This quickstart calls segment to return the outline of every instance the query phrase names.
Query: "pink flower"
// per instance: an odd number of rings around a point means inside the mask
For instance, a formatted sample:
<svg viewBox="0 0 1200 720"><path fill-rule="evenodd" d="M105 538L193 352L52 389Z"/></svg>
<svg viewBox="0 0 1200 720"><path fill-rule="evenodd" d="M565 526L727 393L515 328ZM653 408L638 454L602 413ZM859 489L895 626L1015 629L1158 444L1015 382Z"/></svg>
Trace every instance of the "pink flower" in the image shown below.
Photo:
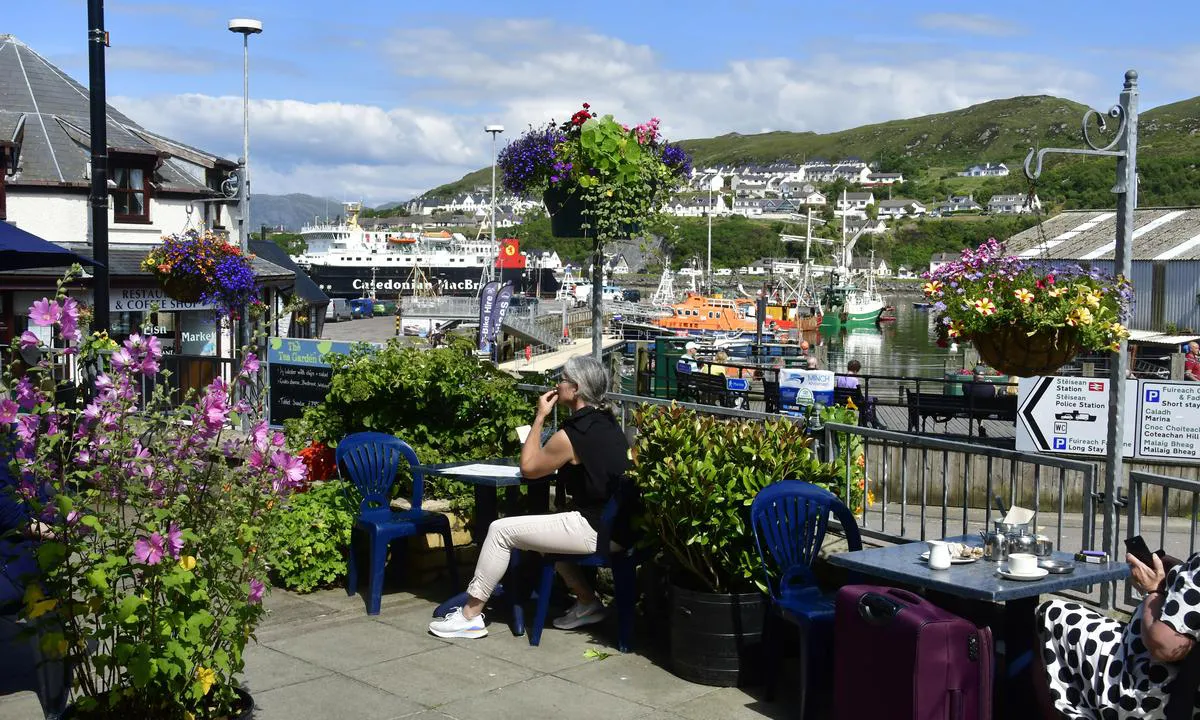
<svg viewBox="0 0 1200 720"><path fill-rule="evenodd" d="M242 371L245 374L254 374L258 372L260 368L260 363L258 358L255 353L250 352L246 354L245 358L243 362Z"/></svg>
<svg viewBox="0 0 1200 720"><path fill-rule="evenodd" d="M81 334L78 326L78 320L79 316L78 303L75 299L68 297L64 299L61 309L61 324L60 328L63 336L68 342L74 344L79 342L81 338Z"/></svg>
<svg viewBox="0 0 1200 720"><path fill-rule="evenodd" d="M259 579L252 579L249 584L250 589L247 600L249 604L260 604L266 586Z"/></svg>
<svg viewBox="0 0 1200 720"><path fill-rule="evenodd" d="M56 301L52 301L46 298L43 298L34 302L31 306L29 312L29 318L32 323L37 326L50 326L59 322L62 316L62 308Z"/></svg>
<svg viewBox="0 0 1200 720"><path fill-rule="evenodd" d="M113 352L110 359L114 371L121 372L125 371L135 363L133 357L128 348L122 347Z"/></svg>
<svg viewBox="0 0 1200 720"><path fill-rule="evenodd" d="M16 421L19 408L16 402L10 399L5 398L0 400L0 425L9 425Z"/></svg>
<svg viewBox="0 0 1200 720"><path fill-rule="evenodd" d="M16 388L16 400L21 409L25 411L30 411L38 404L45 400L44 395L34 387L28 376L23 376L18 382Z"/></svg>
<svg viewBox="0 0 1200 720"><path fill-rule="evenodd" d="M40 423L40 418L36 415L24 415L17 419L17 424L16 435L25 443L32 443L37 436Z"/></svg>
<svg viewBox="0 0 1200 720"><path fill-rule="evenodd" d="M272 454L271 459L272 465L283 474L275 485L274 489L277 493L286 488L296 488L303 484L307 475L307 468L303 460L285 451L279 451Z"/></svg>
<svg viewBox="0 0 1200 720"><path fill-rule="evenodd" d="M176 523L171 523L168 530L167 537L167 548L172 558L178 558L183 548L184 543L183 539L182 532Z"/></svg>
<svg viewBox="0 0 1200 720"><path fill-rule="evenodd" d="M40 338L31 331L28 330L23 332L20 338L20 346L22 350L37 347L40 343Z"/></svg>
<svg viewBox="0 0 1200 720"><path fill-rule="evenodd" d="M268 449L270 441L270 429L267 420L261 420L253 426L252 433L255 447L259 450L264 451Z"/></svg>
<svg viewBox="0 0 1200 720"><path fill-rule="evenodd" d="M134 558L136 562L148 565L155 565L161 562L164 556L163 536L156 532L151 534L149 538L140 538L135 542L134 551Z"/></svg>

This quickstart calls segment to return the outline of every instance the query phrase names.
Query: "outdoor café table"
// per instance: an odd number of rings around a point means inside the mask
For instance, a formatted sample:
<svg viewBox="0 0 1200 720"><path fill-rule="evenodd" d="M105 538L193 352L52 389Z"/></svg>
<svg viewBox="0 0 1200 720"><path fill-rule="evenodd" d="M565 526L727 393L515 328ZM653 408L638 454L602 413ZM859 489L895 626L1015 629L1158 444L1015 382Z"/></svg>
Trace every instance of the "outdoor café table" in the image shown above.
<svg viewBox="0 0 1200 720"><path fill-rule="evenodd" d="M1071 553L1055 552L1054 559L1074 562L1075 570L1068 574L1049 574L1036 581L1007 580L997 574L999 563L982 559L970 564L952 565L948 570L932 570L919 556L929 548L926 542L913 542L899 545L833 554L827 562L858 574L909 587L922 588L933 594L948 596L949 602L934 597L935 602L954 606L946 608L993 628L997 659L993 696L996 718L1039 718L1033 691L1030 661L1035 642L1035 614L1040 595L1098 584L1129 577L1128 565L1123 562L1094 563L1075 562ZM978 534L945 538L976 547L982 544ZM897 668L896 672L910 672L912 668Z"/></svg>
<svg viewBox="0 0 1200 720"><path fill-rule="evenodd" d="M466 461L421 465L425 475L437 475L473 485L475 505L475 519L471 537L478 546L485 540L490 524L500 516L500 491L504 490L504 505L507 512L541 513L549 510L549 490L552 477L530 480L521 477L517 461L511 458ZM467 595L463 590L435 608L434 617L442 617L452 609L466 605ZM493 604L505 604L512 608L511 594L505 596L503 585L497 585L489 602ZM523 616L514 612L512 629L515 635L524 635ZM523 485L527 488L523 498L518 490Z"/></svg>

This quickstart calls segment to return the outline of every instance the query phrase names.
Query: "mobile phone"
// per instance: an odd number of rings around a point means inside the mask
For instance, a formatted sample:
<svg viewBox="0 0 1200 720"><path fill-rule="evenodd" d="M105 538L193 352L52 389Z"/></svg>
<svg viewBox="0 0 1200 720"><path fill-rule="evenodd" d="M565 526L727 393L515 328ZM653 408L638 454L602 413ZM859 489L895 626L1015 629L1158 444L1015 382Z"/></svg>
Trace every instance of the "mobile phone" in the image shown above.
<svg viewBox="0 0 1200 720"><path fill-rule="evenodd" d="M1128 538L1125 541L1127 552L1132 555L1142 563L1148 567L1153 567L1152 554L1142 537L1139 535Z"/></svg>

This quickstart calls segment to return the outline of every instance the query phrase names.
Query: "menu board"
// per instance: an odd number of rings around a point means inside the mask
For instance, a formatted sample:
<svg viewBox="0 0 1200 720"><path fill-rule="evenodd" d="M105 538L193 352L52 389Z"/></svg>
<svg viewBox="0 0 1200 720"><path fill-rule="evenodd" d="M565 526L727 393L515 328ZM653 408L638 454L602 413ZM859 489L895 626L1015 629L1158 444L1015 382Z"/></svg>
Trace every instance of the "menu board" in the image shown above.
<svg viewBox="0 0 1200 720"><path fill-rule="evenodd" d="M367 344L320 340L271 337L268 342L268 421L273 426L280 426L286 420L300 417L306 407L322 403L328 393L332 372L328 361L331 354L348 354L354 346Z"/></svg>

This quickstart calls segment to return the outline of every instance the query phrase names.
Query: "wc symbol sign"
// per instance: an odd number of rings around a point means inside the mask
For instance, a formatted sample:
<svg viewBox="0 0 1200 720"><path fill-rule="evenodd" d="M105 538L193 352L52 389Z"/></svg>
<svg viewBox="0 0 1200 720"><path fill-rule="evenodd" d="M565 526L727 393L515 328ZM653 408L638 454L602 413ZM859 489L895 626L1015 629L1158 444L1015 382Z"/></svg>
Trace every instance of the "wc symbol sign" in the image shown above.
<svg viewBox="0 0 1200 720"><path fill-rule="evenodd" d="M1067 438L1063 437L1053 437L1053 450L1067 450Z"/></svg>
<svg viewBox="0 0 1200 720"><path fill-rule="evenodd" d="M1152 403L1156 403L1160 402L1160 391L1156 389L1147 389L1145 393L1145 402Z"/></svg>

